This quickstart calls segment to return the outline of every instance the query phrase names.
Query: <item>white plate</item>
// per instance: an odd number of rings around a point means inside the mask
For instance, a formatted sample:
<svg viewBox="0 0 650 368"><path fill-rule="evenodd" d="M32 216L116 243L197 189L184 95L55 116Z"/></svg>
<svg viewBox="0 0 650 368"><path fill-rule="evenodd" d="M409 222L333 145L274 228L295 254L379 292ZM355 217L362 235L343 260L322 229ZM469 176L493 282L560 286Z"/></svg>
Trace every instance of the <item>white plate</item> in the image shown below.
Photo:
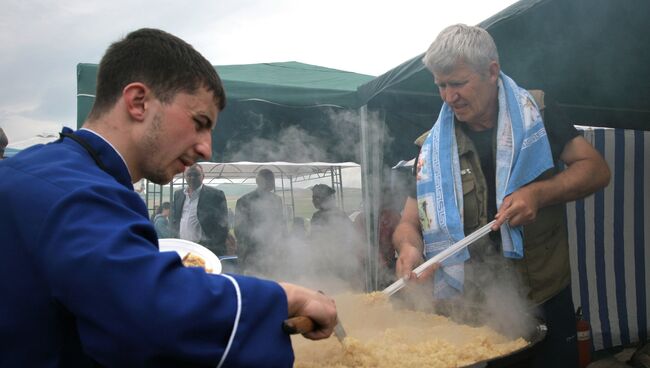
<svg viewBox="0 0 650 368"><path fill-rule="evenodd" d="M187 255L190 252L199 256L204 259L207 268L212 269L211 274L219 274L222 270L222 266L218 257L211 251L207 248L199 244L187 240L172 238L165 238L163 239L159 239L159 249L161 252L174 251L179 255L181 259Z"/></svg>

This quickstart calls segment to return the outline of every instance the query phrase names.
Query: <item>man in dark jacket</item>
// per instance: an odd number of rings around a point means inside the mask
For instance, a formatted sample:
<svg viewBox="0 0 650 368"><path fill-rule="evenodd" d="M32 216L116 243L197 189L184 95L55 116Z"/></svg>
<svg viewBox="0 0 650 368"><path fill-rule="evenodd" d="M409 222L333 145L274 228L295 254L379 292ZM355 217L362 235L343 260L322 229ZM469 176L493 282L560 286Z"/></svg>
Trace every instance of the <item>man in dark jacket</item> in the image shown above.
<svg viewBox="0 0 650 368"><path fill-rule="evenodd" d="M310 240L318 258L315 264L314 273L326 277L335 275L346 284L346 288L359 291L363 288L363 262L364 256L362 244L352 222L346 213L337 206L334 189L324 184L317 184L312 189L312 203L317 210L312 216L310 224Z"/></svg>
<svg viewBox="0 0 650 368"><path fill-rule="evenodd" d="M185 175L188 186L181 190L177 190L174 194L174 199L172 215L172 226L181 239L189 240L205 246L219 256L227 254L225 243L228 232L228 220L227 203L224 193L218 189L203 185L204 174L200 164L195 164L186 169Z"/></svg>
<svg viewBox="0 0 650 368"><path fill-rule="evenodd" d="M286 227L284 221L282 203L280 197L273 193L275 189L275 178L273 172L267 169L261 169L256 176L257 188L238 199L236 205L234 229L238 244L238 255L240 264L244 269L253 273L264 273L269 271L264 263L269 253L277 254L279 243L286 235Z"/></svg>

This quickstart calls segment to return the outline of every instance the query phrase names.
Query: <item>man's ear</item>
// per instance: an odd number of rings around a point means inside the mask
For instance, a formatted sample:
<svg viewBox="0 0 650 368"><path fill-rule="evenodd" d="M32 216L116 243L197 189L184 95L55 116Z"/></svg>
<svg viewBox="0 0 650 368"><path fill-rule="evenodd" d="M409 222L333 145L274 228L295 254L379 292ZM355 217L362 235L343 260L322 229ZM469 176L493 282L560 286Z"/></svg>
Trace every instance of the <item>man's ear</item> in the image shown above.
<svg viewBox="0 0 650 368"><path fill-rule="evenodd" d="M128 113L131 117L133 119L137 121L142 121L145 119L149 101L151 94L151 90L144 84L139 82L135 82L127 85L123 90L123 97Z"/></svg>
<svg viewBox="0 0 650 368"><path fill-rule="evenodd" d="M498 80L500 72L500 66L497 61L492 61L489 66L489 76L491 81L495 82Z"/></svg>

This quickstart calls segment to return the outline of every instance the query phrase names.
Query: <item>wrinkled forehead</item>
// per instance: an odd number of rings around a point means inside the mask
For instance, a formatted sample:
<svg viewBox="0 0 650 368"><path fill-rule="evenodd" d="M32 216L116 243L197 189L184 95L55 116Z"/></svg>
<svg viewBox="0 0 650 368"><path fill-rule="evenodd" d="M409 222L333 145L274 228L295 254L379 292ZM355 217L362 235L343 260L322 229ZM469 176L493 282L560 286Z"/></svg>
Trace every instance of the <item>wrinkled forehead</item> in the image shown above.
<svg viewBox="0 0 650 368"><path fill-rule="evenodd" d="M455 80L462 79L466 79L472 76L481 74L478 71L468 64L463 62L457 62L450 68L443 71L436 71L432 73L436 83L443 81Z"/></svg>

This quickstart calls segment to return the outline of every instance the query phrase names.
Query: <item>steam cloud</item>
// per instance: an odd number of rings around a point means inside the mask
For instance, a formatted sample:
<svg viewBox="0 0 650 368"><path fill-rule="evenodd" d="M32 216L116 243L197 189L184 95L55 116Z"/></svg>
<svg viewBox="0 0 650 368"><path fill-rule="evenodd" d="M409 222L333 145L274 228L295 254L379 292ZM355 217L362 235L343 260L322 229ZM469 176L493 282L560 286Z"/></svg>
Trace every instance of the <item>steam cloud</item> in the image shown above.
<svg viewBox="0 0 650 368"><path fill-rule="evenodd" d="M309 229L298 224L293 224L290 232L283 236L273 236L268 234L278 234L284 230L270 224L275 221L269 219L268 223L262 223L255 232L256 241L265 246L259 258L252 260L252 270L250 274L275 280L292 282L315 289L324 291L329 294L336 294L348 291L362 292L365 279L362 257L364 245L360 242L360 236L349 219L339 218L330 221L323 226L311 225Z"/></svg>
<svg viewBox="0 0 650 368"><path fill-rule="evenodd" d="M253 261L256 271L252 274L280 281L293 282L330 293L350 291L363 292L366 284L366 246L362 232L366 229L355 229L350 219L335 219L322 229L307 225L295 224L284 229L279 229L276 220L263 216L264 220L256 224L254 232L257 241L264 245L263 256ZM294 162L333 161L332 157L343 158L357 162L361 162L360 125L360 115L356 111L332 109L325 109L323 129L310 129L311 134L297 124L286 126L273 136L266 134L262 137L252 137L248 143L238 145L239 149L230 155L233 161L252 161L251 156L256 161L290 161ZM378 137L389 138L380 133L382 124L377 118L377 114L368 114L369 124L371 132L371 144L381 144ZM265 126L272 123L257 113L255 117L248 116L258 130L263 131ZM227 151L232 151L233 145L229 145ZM294 220L289 218L286 223L291 224ZM276 234L285 234L278 238Z"/></svg>
<svg viewBox="0 0 650 368"><path fill-rule="evenodd" d="M292 282L335 295L349 291L364 292L368 273L368 257L377 257L377 246L368 254L362 234L349 223L334 222L324 231L312 231L308 225L296 224L280 230L276 221L267 218L268 224L263 221L255 225L257 238L265 246L262 255L254 261L257 269L249 274L275 280ZM298 125L285 126L272 138L255 137L232 155L233 161L251 161L252 156L258 161L292 161L296 162L327 161L332 152L337 152L358 162L362 161L359 128L359 114L355 111L340 111L332 109L327 114L327 130L309 133ZM516 272L511 268L506 271L500 268L498 273L490 272L488 268L480 270L484 283L480 286L484 297L482 305L455 304L442 309L451 318L463 323L486 324L511 337L526 336L536 326L535 311L527 299ZM400 173L385 167L381 161L380 178L382 195L373 197L375 208L388 208L400 213L413 179L407 170ZM433 312L434 306L430 287L425 286L409 290L394 298L398 306ZM387 136L377 115L370 113L368 117L370 130L368 134L371 146L389 147L393 139ZM386 282L393 281L395 276L384 269L378 269L378 276ZM374 204L364 203L364 207L369 208ZM292 223L292 219L286 219L284 223ZM258 124L265 125L265 121L261 119ZM386 153L379 150L379 157Z"/></svg>
<svg viewBox="0 0 650 368"><path fill-rule="evenodd" d="M328 162L347 161L361 162L360 114L356 111L327 108L315 119L297 120L273 121L264 115L251 112L244 114L242 123L248 126L251 131L260 133L246 138L236 137L226 143L226 156L229 161L255 161L264 162L273 161L306 162L324 161ZM370 145L376 145L389 146L393 139L384 133L383 124L377 117L377 113L368 113L370 133Z"/></svg>
<svg viewBox="0 0 650 368"><path fill-rule="evenodd" d="M232 154L232 161L251 161L250 157L255 157L255 161L267 162L268 161L290 161L301 162L318 161L317 158L321 158L326 156L326 151L321 143L319 139L310 135L302 129L296 126L291 126L278 133L277 139L270 139L255 137L248 143L243 146L236 152ZM295 156L295 160L287 159Z"/></svg>

